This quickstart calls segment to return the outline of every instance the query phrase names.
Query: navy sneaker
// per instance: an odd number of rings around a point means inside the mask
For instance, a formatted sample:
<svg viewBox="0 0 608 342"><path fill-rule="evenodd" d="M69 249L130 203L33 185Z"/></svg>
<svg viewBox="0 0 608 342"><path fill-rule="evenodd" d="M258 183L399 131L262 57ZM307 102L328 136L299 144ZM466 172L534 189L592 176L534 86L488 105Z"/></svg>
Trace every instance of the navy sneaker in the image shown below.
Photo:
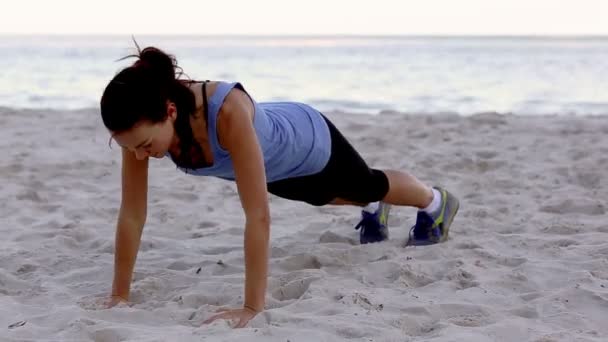
<svg viewBox="0 0 608 342"><path fill-rule="evenodd" d="M415 225L410 229L410 237L407 244L416 246L436 244L447 240L450 226L459 208L459 202L457 198L447 191L441 188L435 187L441 194L441 207L436 213L432 215L420 210L418 212Z"/></svg>
<svg viewBox="0 0 608 342"><path fill-rule="evenodd" d="M360 229L360 243L364 244L383 241L389 238L389 236L387 223L391 205L386 203L380 202L377 210L373 214L362 210L362 217L360 222L355 227L355 229Z"/></svg>

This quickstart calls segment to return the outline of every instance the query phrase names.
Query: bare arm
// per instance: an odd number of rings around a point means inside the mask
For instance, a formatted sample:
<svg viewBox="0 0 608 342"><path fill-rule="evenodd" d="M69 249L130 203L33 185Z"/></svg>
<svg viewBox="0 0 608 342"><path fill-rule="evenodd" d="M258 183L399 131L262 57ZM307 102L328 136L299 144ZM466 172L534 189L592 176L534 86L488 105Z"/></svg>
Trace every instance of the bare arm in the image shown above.
<svg viewBox="0 0 608 342"><path fill-rule="evenodd" d="M246 222L244 238L245 272L245 307L256 312L263 311L265 303L265 293L267 285L269 236L270 230L270 217L263 156L252 121L254 111L252 102L244 92L235 89L230 92L223 107L218 120L218 133L220 137L220 144L229 151L233 164L239 196L246 216Z"/></svg>
<svg viewBox="0 0 608 342"><path fill-rule="evenodd" d="M122 155L122 194L121 205L119 213L115 239L115 262L114 277L112 289L112 295L128 301L133 271L146 218L147 204L148 157L141 161L136 159L135 154L123 148Z"/></svg>

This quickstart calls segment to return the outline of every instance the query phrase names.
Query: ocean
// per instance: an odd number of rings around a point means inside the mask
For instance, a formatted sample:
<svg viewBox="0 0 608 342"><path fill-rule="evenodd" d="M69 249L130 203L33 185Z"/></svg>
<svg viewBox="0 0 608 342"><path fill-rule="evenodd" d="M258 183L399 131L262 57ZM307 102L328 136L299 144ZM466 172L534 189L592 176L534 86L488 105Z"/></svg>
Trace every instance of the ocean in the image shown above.
<svg viewBox="0 0 608 342"><path fill-rule="evenodd" d="M135 36L141 48L152 45L176 56L179 64L190 78L241 82L257 101L290 100L308 103L323 111L341 111L375 114L382 111L414 112L419 113L452 112L466 115L488 111L526 115L547 114L608 115L608 37L442 37L260 36ZM97 107L104 87L114 74L134 60L116 60L136 51L131 36L4 36L0 40L0 106L16 108L34 108L71 109Z"/></svg>

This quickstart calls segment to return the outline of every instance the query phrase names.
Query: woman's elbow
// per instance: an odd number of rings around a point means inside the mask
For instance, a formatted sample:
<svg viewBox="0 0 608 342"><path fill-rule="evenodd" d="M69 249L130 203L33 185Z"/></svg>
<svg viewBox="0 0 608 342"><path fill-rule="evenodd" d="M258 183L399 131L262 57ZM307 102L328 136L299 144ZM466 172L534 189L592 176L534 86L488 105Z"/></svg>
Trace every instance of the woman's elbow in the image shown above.
<svg viewBox="0 0 608 342"><path fill-rule="evenodd" d="M247 218L247 224L251 224L263 229L269 229L271 221L270 215L267 211L266 213L260 213L253 215L248 215Z"/></svg>

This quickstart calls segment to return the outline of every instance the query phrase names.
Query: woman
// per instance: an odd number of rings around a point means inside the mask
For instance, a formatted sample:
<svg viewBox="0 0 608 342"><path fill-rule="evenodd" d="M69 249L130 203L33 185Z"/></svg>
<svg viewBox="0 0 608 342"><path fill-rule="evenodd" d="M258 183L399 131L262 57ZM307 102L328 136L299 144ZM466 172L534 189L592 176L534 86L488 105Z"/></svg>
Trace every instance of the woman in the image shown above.
<svg viewBox="0 0 608 342"><path fill-rule="evenodd" d="M181 73L175 58L152 46L140 51L134 64L120 71L108 84L101 99L101 113L103 121L113 138L122 148L122 198L117 225L115 267L111 305L128 300L133 269L146 216L148 157L171 157L178 168L189 174L213 176L235 181L246 218L244 250L245 260L245 291L243 308L226 311L207 320L226 319L237 321L237 327L242 327L264 308L265 300L270 222L268 193L313 205L355 205L363 207L361 221L356 227L360 232L360 243L378 242L388 238L387 222L390 204L419 207L416 224L410 232L410 244L416 245L437 243L447 240L449 227L458 209L458 200L445 190L426 186L407 172L371 169L329 120L310 106L294 102L256 103L239 83L185 81L180 79Z"/></svg>

